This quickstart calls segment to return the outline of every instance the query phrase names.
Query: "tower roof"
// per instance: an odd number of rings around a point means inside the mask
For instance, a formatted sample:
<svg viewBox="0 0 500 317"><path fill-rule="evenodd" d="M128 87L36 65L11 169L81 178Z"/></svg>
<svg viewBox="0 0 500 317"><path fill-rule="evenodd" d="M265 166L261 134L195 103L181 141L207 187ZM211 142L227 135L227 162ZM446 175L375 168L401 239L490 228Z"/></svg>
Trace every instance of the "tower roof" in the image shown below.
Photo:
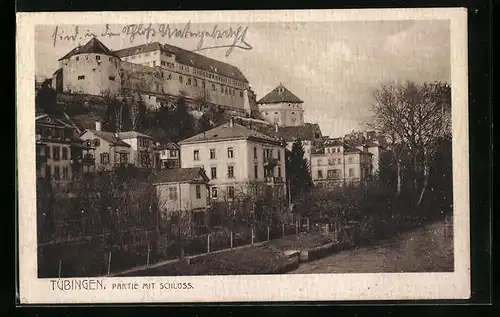
<svg viewBox="0 0 500 317"><path fill-rule="evenodd" d="M230 122L222 125L179 142L179 145L185 144L196 143L219 141L235 140L240 139L250 139L259 141L264 142L269 142L279 144L279 141L265 134L249 129L242 125L235 123L231 126Z"/></svg>
<svg viewBox="0 0 500 317"><path fill-rule="evenodd" d="M302 103L304 102L300 99L281 84L274 89L262 98L256 103L260 104L264 104L283 103Z"/></svg>
<svg viewBox="0 0 500 317"><path fill-rule="evenodd" d="M58 60L62 60L67 59L75 55L89 53L95 53L112 56L117 57L119 56L117 55L108 48L100 41L95 37L92 38L92 39L88 41L85 45L81 46L78 46L61 58Z"/></svg>

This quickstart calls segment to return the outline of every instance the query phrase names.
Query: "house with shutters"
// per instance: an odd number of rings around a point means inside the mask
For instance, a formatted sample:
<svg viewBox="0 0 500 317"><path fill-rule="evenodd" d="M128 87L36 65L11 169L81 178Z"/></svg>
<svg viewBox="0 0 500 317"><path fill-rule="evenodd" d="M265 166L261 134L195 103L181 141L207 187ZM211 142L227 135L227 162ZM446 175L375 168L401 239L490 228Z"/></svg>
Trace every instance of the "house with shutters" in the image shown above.
<svg viewBox="0 0 500 317"><path fill-rule="evenodd" d="M336 187L348 185L356 185L371 178L372 174L372 153L369 152L367 146L359 148L348 143L341 139L330 139L325 141L324 145L313 149L311 157L311 171L313 183L318 187L332 189Z"/></svg>
<svg viewBox="0 0 500 317"><path fill-rule="evenodd" d="M185 213L184 216L188 216L189 221L196 225L203 226L207 217L206 213L208 205L209 190L208 185L209 179L202 168L191 167L193 168L182 168L164 169L155 174L153 184L155 187L158 199L158 207L163 219L166 219L178 216L180 212Z"/></svg>
<svg viewBox="0 0 500 317"><path fill-rule="evenodd" d="M107 132L101 130L101 126L99 122L96 122L96 129L86 129L79 138L83 141L82 150L82 156L81 161L84 172L90 172L102 170L110 170L117 166L131 164L131 145L122 140L117 133Z"/></svg>
<svg viewBox="0 0 500 317"><path fill-rule="evenodd" d="M231 121L222 125L179 142L182 169L195 167L205 169L209 178L210 198L214 200L232 199L238 194L266 188L272 188L274 193L280 197L285 197L286 193L285 156L285 146L283 142L272 137Z"/></svg>
<svg viewBox="0 0 500 317"><path fill-rule="evenodd" d="M78 170L76 162L77 158L80 154L81 147L81 143L78 137L79 131L75 124L65 114L59 115L55 115L44 113L38 113L35 118L36 172L37 177L49 179L55 181L70 181L74 172Z"/></svg>

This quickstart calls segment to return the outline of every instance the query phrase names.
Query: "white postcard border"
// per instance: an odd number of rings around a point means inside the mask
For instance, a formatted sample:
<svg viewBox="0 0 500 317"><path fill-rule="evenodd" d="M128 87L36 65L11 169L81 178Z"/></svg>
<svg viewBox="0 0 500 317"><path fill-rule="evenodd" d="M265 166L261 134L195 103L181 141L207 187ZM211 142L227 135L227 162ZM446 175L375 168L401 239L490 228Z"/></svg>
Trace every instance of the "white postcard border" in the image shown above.
<svg viewBox="0 0 500 317"><path fill-rule="evenodd" d="M338 10L257 11L113 12L69 12L17 13L17 77L17 142L19 209L18 219L19 237L19 295L21 304L91 303L203 302L284 301L443 299L464 299L470 297L469 192L467 42L467 21L466 8L430 8L426 9L372 9ZM114 24L178 22L183 24L187 21L228 23L233 22L248 23L274 21L318 21L411 20L449 20L451 33L451 63L453 159L454 241L455 269L454 273L351 274L264 275L171 277L140 277L102 278L107 289L92 291L53 291L50 279L37 279L37 265L35 179L34 122L34 100L33 85L35 64L34 43L34 29L37 24ZM111 283L120 281L136 283L189 282L195 287L190 290L147 290L125 291L111 290Z"/></svg>

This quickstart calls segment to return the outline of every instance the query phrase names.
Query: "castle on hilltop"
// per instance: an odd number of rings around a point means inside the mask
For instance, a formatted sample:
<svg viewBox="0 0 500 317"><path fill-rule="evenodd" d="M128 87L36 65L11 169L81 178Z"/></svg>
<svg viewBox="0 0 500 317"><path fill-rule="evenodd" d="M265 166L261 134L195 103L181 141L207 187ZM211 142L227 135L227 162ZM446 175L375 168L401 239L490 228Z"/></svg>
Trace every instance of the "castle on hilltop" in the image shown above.
<svg viewBox="0 0 500 317"><path fill-rule="evenodd" d="M139 93L149 108L158 108L173 101L180 96L184 96L189 102L199 101L220 106L244 115L258 114L258 107L256 101L256 97L243 73L235 66L189 51L171 45L155 42L113 51L108 48L97 38L93 38L83 46L78 46L59 59L59 68L54 74L52 80L52 86L57 92L73 94L100 95L106 94L117 95L123 88Z"/></svg>

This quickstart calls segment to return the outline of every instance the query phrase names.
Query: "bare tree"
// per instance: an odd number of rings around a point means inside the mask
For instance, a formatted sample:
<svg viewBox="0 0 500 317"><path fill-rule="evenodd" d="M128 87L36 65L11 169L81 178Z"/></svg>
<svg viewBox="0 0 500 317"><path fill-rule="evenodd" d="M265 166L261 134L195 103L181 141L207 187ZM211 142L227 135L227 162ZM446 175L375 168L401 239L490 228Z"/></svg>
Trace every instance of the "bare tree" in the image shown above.
<svg viewBox="0 0 500 317"><path fill-rule="evenodd" d="M413 189L420 192L416 203L417 209L420 205L427 188L430 170L429 166L435 155L438 148L439 139L450 135L451 89L449 85L442 82L418 84L411 82L401 84L395 83L384 85L374 93L375 103L372 108L374 119L373 127L387 135L390 143L389 147L393 154L393 158L396 163L398 171L398 194L401 190L401 156L404 151L408 151L412 166ZM419 190L419 175L423 175L423 181Z"/></svg>

